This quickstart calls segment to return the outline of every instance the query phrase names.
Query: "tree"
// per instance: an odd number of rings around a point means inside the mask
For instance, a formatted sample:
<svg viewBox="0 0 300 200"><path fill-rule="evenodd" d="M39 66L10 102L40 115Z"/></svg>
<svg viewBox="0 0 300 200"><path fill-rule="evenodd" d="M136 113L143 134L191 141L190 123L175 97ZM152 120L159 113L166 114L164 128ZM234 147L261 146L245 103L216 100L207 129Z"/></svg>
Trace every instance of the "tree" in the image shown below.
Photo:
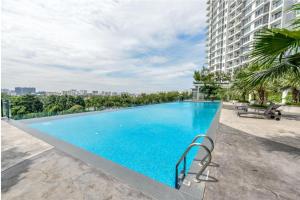
<svg viewBox="0 0 300 200"><path fill-rule="evenodd" d="M79 112L84 111L84 107L80 105L77 104L73 106L66 111L68 111L73 113L74 112Z"/></svg>
<svg viewBox="0 0 300 200"><path fill-rule="evenodd" d="M237 91L242 97L243 101L247 100L246 99L246 95L248 94L252 94L258 97L258 101L261 106L267 102L268 92L269 92L272 85L272 81L259 82L254 85L253 84L249 85L248 82L248 77L252 74L258 70L259 70L260 66L253 64L238 70L234 76L235 78L231 88L233 91Z"/></svg>
<svg viewBox="0 0 300 200"><path fill-rule="evenodd" d="M204 67L200 70L202 71L195 71L194 74L194 79L196 83L199 83L204 85L200 87L200 92L204 94L206 96L203 98L208 99L215 99L219 94L223 93L225 89L222 88L221 85L226 82L229 82L231 79L230 73L220 72L211 73L207 68Z"/></svg>
<svg viewBox="0 0 300 200"><path fill-rule="evenodd" d="M94 110L112 107L124 107L136 105L140 105L156 103L167 102L178 100L183 100L191 97L190 96L189 93L185 92L181 93L177 92L159 92L161 93L146 94L142 94L138 96L132 96L128 94L117 95L113 96L93 96L84 98L80 96L62 95L39 96L29 95L13 97L9 96L4 97L12 100L12 116L21 115L26 115L26 117L30 117L47 115L52 114L61 114L64 110L68 113L85 111L84 110L93 106ZM45 112L38 115L27 115L25 114L35 113L39 112Z"/></svg>
<svg viewBox="0 0 300 200"><path fill-rule="evenodd" d="M242 81L248 76L247 71L243 68L239 68L234 71L233 80L232 84L230 88L231 94L232 97L233 95L233 99L240 100L242 100L244 103L246 100L246 96L249 92L245 86L245 82Z"/></svg>
<svg viewBox="0 0 300 200"><path fill-rule="evenodd" d="M298 80L294 80L297 79L293 76L287 76L289 75L285 76L281 79L281 84L280 84L282 88L289 89L291 90L292 94L293 103L299 103L300 101L300 81Z"/></svg>
<svg viewBox="0 0 300 200"><path fill-rule="evenodd" d="M37 96L31 95L26 95L22 96L17 96L13 98L12 99L11 105L12 107L12 115L19 115L24 114L41 112L43 109L43 104Z"/></svg>

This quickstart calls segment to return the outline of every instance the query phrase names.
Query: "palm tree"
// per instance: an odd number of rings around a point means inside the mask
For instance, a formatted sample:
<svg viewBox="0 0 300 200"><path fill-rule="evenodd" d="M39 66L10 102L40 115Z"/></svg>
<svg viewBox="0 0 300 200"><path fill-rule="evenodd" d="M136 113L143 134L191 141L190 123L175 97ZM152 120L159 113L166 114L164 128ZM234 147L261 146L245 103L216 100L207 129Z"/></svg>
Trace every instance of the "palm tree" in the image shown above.
<svg viewBox="0 0 300 200"><path fill-rule="evenodd" d="M255 65L260 65L260 70L251 74L247 79L248 83L254 85L270 80L278 78L288 74L288 75L293 77L295 81L300 81L300 18L297 18L292 24L293 30L283 29L279 29L275 28L271 29L265 29L256 34L254 42L252 49L251 57ZM300 11L300 4L294 4L290 10L296 11Z"/></svg>

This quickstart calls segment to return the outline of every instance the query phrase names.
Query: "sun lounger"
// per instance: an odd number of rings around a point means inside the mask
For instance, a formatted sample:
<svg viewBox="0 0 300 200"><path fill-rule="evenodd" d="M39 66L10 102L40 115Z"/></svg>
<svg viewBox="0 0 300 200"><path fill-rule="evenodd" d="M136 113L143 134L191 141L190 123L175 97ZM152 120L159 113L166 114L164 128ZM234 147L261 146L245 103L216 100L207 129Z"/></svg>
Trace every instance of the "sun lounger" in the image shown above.
<svg viewBox="0 0 300 200"><path fill-rule="evenodd" d="M242 117L248 115L261 116L265 118L272 119L280 120L281 118L281 113L278 109L281 105L274 104L270 104L267 109L256 109L253 111L249 111L249 107L247 106L242 106L236 107L237 111L237 115L240 117Z"/></svg>

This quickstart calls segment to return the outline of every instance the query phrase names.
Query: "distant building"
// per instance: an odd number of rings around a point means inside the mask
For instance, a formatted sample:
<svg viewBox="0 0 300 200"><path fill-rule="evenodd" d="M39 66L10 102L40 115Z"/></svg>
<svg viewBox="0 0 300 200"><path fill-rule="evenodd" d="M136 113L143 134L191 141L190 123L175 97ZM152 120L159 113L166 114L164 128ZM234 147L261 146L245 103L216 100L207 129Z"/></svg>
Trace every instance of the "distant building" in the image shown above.
<svg viewBox="0 0 300 200"><path fill-rule="evenodd" d="M39 95L46 95L47 92L45 91L40 91L35 94Z"/></svg>
<svg viewBox="0 0 300 200"><path fill-rule="evenodd" d="M92 95L98 95L98 91L92 91Z"/></svg>
<svg viewBox="0 0 300 200"><path fill-rule="evenodd" d="M113 96L117 96L119 94L116 92L112 92L111 95Z"/></svg>
<svg viewBox="0 0 300 200"><path fill-rule="evenodd" d="M46 96L55 95L60 95L62 93L56 92L46 92Z"/></svg>
<svg viewBox="0 0 300 200"><path fill-rule="evenodd" d="M111 92L104 92L104 96L111 96Z"/></svg>
<svg viewBox="0 0 300 200"><path fill-rule="evenodd" d="M36 92L36 88L32 87L15 87L15 91L16 95L22 95L31 94L35 94Z"/></svg>
<svg viewBox="0 0 300 200"><path fill-rule="evenodd" d="M80 90L78 94L80 95L84 95L84 96L88 94L87 90Z"/></svg>
<svg viewBox="0 0 300 200"><path fill-rule="evenodd" d="M62 94L65 95L69 95L74 96L78 95L78 94L77 90L73 89L72 90L64 91L62 91Z"/></svg>
<svg viewBox="0 0 300 200"><path fill-rule="evenodd" d="M1 93L8 94L10 94L10 90L8 89L1 89Z"/></svg>

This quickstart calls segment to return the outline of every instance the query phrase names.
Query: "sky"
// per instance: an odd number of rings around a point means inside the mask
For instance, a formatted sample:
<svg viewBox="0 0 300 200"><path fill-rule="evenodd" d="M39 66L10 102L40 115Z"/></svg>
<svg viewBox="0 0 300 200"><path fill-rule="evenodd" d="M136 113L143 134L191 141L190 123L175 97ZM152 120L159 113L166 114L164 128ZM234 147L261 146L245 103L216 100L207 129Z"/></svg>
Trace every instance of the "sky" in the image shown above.
<svg viewBox="0 0 300 200"><path fill-rule="evenodd" d="M35 87L39 90L54 91L68 90L68 89L109 91L148 92L178 90L187 90L192 87L193 77L193 72L201 67L205 61L205 51L206 1L200 0L100 0L2 0L2 43L1 47L2 55L1 63L2 67L2 88L13 88L17 86Z"/></svg>

